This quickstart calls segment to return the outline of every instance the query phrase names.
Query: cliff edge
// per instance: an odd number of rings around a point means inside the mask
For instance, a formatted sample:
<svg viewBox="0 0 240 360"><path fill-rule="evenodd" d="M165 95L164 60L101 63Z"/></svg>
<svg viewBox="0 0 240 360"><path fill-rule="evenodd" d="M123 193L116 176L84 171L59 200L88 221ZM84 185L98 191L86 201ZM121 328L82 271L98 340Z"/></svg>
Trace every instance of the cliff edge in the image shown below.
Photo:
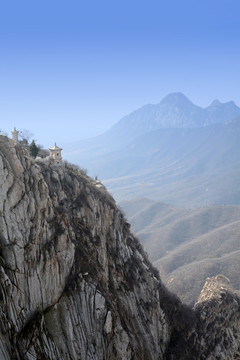
<svg viewBox="0 0 240 360"><path fill-rule="evenodd" d="M147 359L238 359L239 343L240 299L229 287L223 290L215 289L211 296L202 296L194 311L183 305L178 298L168 292L161 282L157 271L152 266L138 241L130 232L130 226L116 205L114 200L104 187L97 187L93 180L77 168L67 164L63 166L50 166L33 160L21 146L15 145L6 136L0 136L0 315L0 359L8 360L19 359L82 359L86 360L115 359Z"/></svg>

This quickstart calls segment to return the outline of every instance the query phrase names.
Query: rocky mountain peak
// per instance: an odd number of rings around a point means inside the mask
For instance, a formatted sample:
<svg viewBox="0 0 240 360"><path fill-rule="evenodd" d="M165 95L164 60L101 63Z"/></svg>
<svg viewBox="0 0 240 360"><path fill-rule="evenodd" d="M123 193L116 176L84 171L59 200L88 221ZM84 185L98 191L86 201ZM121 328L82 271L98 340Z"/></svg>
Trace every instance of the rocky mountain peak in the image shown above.
<svg viewBox="0 0 240 360"><path fill-rule="evenodd" d="M212 107L217 107L222 105L222 104L219 100L215 99L216 100L212 101L213 102L209 105Z"/></svg>
<svg viewBox="0 0 240 360"><path fill-rule="evenodd" d="M207 278L203 288L199 296L196 306L200 303L205 302L203 301L208 301L219 296L221 292L234 292L234 290L230 283L230 280L226 277L220 274L212 278Z"/></svg>
<svg viewBox="0 0 240 360"><path fill-rule="evenodd" d="M199 351L203 358L220 359L239 359L240 353L240 334L239 330L240 326L240 316L239 312L240 304L240 298L231 286L229 279L222 275L218 275L212 278L208 278L202 290L195 308L197 315L201 320L199 324L198 332L199 346ZM211 357L208 355L211 348ZM209 346L207 351L206 346Z"/></svg>
<svg viewBox="0 0 240 360"><path fill-rule="evenodd" d="M214 124L220 124L232 120L238 116L240 116L240 108L236 106L233 102L230 102L223 104L216 100L207 108L203 108L192 103L182 92L169 93L159 104L148 104L136 110L123 118L118 122L106 133L102 137L104 142L123 144L130 140L147 133L160 129L167 128L172 129L205 127ZM98 140L101 141L101 136Z"/></svg>
<svg viewBox="0 0 240 360"><path fill-rule="evenodd" d="M175 93L171 93L166 96L161 100L160 104L169 106L186 105L193 105L193 104L183 93L179 92L173 92Z"/></svg>

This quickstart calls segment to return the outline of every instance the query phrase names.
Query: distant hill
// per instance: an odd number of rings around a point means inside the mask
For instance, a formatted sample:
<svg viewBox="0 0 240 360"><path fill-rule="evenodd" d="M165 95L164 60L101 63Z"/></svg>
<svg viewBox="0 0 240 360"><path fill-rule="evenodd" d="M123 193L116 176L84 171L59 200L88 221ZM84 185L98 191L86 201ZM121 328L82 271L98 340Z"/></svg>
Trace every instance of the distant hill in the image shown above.
<svg viewBox="0 0 240 360"><path fill-rule="evenodd" d="M214 124L221 124L240 116L240 108L232 101L225 103L221 103L217 100L213 101L211 105L206 108L202 108L192 103L186 96L181 93L171 93L164 98L159 104L148 104L126 116L122 119L105 134L111 137L126 137L130 139L149 132L164 128L188 128L203 127Z"/></svg>
<svg viewBox="0 0 240 360"><path fill-rule="evenodd" d="M148 199L139 199L132 201L121 202L121 206L124 210L129 220L132 225L132 229L140 239L151 260L160 271L160 275L172 291L176 292L186 303L193 303L199 294L206 277L215 275L221 273L230 278L235 287L240 289L240 280L239 276L240 268L240 206L215 206L202 208L193 210L176 208L171 205L152 201Z"/></svg>
<svg viewBox="0 0 240 360"><path fill-rule="evenodd" d="M169 95L156 105L147 105L120 120L113 128L103 135L78 144L72 144L67 157L71 160L88 169L92 176L97 175L114 195L117 200L129 199L139 197L146 197L172 203L184 207L195 207L214 204L240 204L240 169L239 165L240 143L240 116L240 109L232 101L222 104L216 100L208 107L204 109L195 105L181 93L175 93Z"/></svg>

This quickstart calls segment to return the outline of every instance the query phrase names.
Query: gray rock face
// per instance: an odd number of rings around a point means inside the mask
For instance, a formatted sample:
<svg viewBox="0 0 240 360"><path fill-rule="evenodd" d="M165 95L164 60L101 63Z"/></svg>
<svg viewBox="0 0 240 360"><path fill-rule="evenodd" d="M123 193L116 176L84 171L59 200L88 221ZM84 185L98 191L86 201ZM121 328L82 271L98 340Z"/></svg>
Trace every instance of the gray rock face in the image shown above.
<svg viewBox="0 0 240 360"><path fill-rule="evenodd" d="M222 275L217 275L216 277L208 278L202 290L195 308L200 320L198 331L199 351L203 359L219 359L223 360L240 359L240 300L232 288L228 279Z"/></svg>
<svg viewBox="0 0 240 360"><path fill-rule="evenodd" d="M104 190L97 188L91 180L76 170L62 167L51 167L33 162L21 148L15 147L5 138L1 137L1 155L0 159L1 191L0 205L1 219L1 291L2 353L3 358L44 359L110 359L130 359L143 356L147 359L157 359L162 357L168 344L171 327L162 308L159 299L160 282L153 273L147 258L130 232L129 227L109 194Z"/></svg>
<svg viewBox="0 0 240 360"><path fill-rule="evenodd" d="M52 167L32 160L20 146L15 146L6 137L0 136L0 283L0 358L5 360L14 359L90 359L94 360L107 359L188 359L213 359L208 351L210 337L205 337L208 321L214 322L214 315L205 311L203 316L199 306L196 312L183 306L177 298L169 293L162 284L157 273L148 260L139 243L130 232L130 227L117 207L113 199L104 188L98 188L92 179L88 178L84 173L69 166ZM227 330L235 344L233 350L226 346L224 342L219 344L219 351L224 348L225 355L236 353L239 339L239 332L230 320ZM195 328L196 316L199 316L200 332ZM182 341L180 354L176 355L180 337ZM213 330L210 335L215 339L219 332ZM229 310L235 315L236 307L229 306ZM218 318L219 327L225 319ZM224 298L220 306L225 307Z"/></svg>

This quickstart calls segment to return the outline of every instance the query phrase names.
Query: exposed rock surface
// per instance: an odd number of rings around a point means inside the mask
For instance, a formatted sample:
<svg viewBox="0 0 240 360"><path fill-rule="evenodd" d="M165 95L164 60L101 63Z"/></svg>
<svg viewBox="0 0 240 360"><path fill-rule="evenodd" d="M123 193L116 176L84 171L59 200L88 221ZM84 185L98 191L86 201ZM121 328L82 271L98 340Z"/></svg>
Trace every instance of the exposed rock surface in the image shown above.
<svg viewBox="0 0 240 360"><path fill-rule="evenodd" d="M240 359L240 299L231 287L229 279L228 279L222 275L217 275L216 277L207 279L195 307L199 320L198 335L199 347L198 349L201 354L201 359Z"/></svg>
<svg viewBox="0 0 240 360"><path fill-rule="evenodd" d="M90 359L94 360L107 359L142 359L146 360L163 359L224 359L217 354L223 353L226 359L233 359L239 349L239 297L225 289L226 296L213 301L211 297L198 304L195 311L184 307L177 298L169 293L162 284L157 273L148 260L139 243L130 232L130 227L117 207L113 199L104 188L98 188L92 179L70 166L51 167L31 160L26 152L19 146L15 146L6 137L0 136L0 276L0 359L71 359ZM215 339L221 339L217 342L218 348L211 349ZM215 317L218 325L218 330L214 327ZM219 329L225 329L221 337ZM230 339L235 346L229 346Z"/></svg>

